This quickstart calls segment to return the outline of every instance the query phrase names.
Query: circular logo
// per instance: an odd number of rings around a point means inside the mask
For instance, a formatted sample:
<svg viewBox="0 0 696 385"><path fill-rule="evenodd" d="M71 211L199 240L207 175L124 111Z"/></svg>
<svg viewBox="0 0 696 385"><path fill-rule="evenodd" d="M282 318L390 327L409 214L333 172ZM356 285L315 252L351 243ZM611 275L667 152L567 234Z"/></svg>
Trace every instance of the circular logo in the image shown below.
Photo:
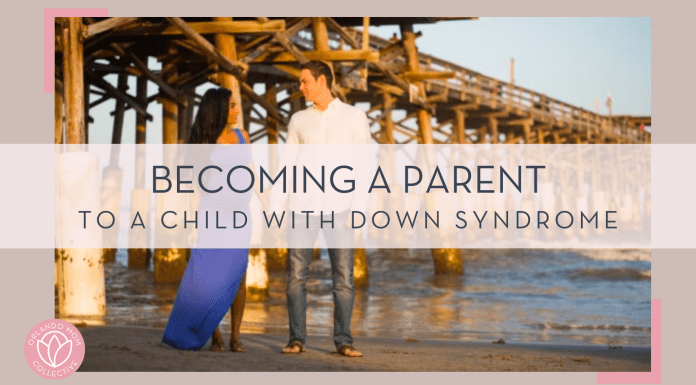
<svg viewBox="0 0 696 385"><path fill-rule="evenodd" d="M54 379L64 378L72 374L78 369L84 358L85 352L84 341L81 334L74 325L66 321L57 319L49 319L35 325L26 337L24 348L26 360L33 371L45 378Z"/></svg>

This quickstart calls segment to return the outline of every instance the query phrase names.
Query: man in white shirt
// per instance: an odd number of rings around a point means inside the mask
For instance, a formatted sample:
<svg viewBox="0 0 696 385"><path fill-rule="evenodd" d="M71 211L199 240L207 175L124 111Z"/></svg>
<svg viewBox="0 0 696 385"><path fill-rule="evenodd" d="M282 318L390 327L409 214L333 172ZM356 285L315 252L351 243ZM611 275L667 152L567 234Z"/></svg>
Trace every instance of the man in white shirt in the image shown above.
<svg viewBox="0 0 696 385"><path fill-rule="evenodd" d="M300 81L300 88L306 100L313 103L312 107L294 114L289 122L286 144L319 144L323 145L344 144L368 144L371 139L368 120L364 112L333 97L330 90L333 80L331 68L325 63L318 61L312 61L301 66ZM332 268L334 307L334 342L339 354L350 357L361 357L362 353L358 351L352 346L353 340L350 330L354 298L353 271L353 248L329 248L329 254ZM292 241L289 246L287 299L290 333L289 344L283 349L283 353L303 353L307 338L306 329L306 286L313 249L299 248L292 248ZM331 207L337 210L337 214L324 219L334 220L340 229L334 230L331 236L352 245L353 233L347 226L350 209L356 207L356 200L347 194L341 194L331 201ZM302 236L312 238L303 240L297 244L313 244L322 226L320 222L322 218L318 215L308 217L310 231L304 232ZM320 194L314 199L303 198L305 202L315 202L329 199L325 194ZM326 227L323 234L327 237ZM325 156L325 162L331 162Z"/></svg>

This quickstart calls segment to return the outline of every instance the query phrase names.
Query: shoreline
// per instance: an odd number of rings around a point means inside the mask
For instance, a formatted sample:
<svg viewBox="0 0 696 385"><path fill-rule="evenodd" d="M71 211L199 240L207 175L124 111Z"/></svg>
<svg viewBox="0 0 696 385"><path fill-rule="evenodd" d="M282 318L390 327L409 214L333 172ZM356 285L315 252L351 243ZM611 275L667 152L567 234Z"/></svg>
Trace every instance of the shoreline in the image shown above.
<svg viewBox="0 0 696 385"><path fill-rule="evenodd" d="M93 326L79 328L85 341L87 352L79 370L83 372L178 371L243 371L247 372L302 371L397 371L434 372L455 371L468 372L537 371L608 372L651 371L651 351L649 347L624 346L613 349L607 346L535 344L499 344L488 342L433 340L406 338L355 337L355 346L366 355L362 358L345 358L336 353L330 336L309 335L305 353L297 355L279 353L287 341L287 334L242 334L242 341L248 351L244 353L201 351L179 351L161 343L163 329L131 326ZM223 338L228 344L230 335L223 332Z"/></svg>

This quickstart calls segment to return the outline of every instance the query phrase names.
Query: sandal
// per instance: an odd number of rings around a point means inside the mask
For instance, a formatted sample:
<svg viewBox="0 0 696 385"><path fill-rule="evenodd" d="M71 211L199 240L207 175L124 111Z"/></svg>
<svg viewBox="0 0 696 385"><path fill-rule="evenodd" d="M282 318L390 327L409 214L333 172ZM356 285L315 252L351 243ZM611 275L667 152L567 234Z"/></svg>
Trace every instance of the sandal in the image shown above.
<svg viewBox="0 0 696 385"><path fill-rule="evenodd" d="M338 349L338 353L343 356L350 357L363 357L363 354L354 348L352 345L348 344L343 344L345 345L341 345Z"/></svg>
<svg viewBox="0 0 696 385"><path fill-rule="evenodd" d="M301 353L306 351L305 350L304 345L299 341L292 341L284 348L280 351L284 354L297 354Z"/></svg>

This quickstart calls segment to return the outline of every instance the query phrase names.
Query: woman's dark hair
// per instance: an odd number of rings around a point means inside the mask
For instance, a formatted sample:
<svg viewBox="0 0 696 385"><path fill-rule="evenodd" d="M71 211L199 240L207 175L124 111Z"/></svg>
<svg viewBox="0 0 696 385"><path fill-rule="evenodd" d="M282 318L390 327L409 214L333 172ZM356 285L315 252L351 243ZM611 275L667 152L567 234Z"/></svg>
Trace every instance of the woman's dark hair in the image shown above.
<svg viewBox="0 0 696 385"><path fill-rule="evenodd" d="M214 144L222 133L227 124L229 112L229 104L231 96L231 91L225 88L214 88L205 92L200 103L197 114L189 134L188 143L193 144Z"/></svg>

